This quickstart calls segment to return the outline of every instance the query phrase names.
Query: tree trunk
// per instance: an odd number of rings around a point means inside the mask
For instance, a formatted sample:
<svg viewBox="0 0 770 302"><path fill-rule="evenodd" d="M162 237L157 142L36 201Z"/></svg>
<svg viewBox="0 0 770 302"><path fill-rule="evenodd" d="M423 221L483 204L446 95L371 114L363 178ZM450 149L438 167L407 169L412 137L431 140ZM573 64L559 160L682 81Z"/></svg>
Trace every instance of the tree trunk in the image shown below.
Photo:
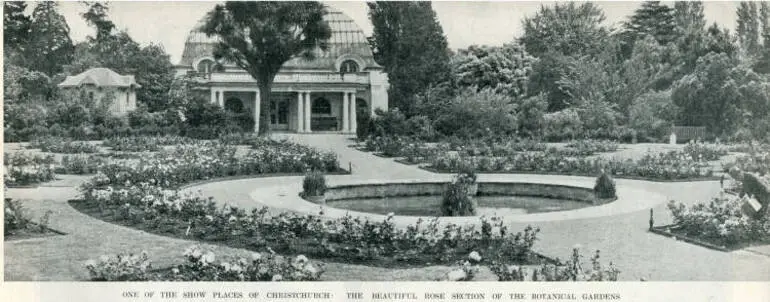
<svg viewBox="0 0 770 302"><path fill-rule="evenodd" d="M260 91L259 95L260 97L259 103L260 107L260 112L259 116L258 121L254 121L259 123L258 136L268 136L270 133L270 95L273 75L264 80L260 80L258 84Z"/></svg>

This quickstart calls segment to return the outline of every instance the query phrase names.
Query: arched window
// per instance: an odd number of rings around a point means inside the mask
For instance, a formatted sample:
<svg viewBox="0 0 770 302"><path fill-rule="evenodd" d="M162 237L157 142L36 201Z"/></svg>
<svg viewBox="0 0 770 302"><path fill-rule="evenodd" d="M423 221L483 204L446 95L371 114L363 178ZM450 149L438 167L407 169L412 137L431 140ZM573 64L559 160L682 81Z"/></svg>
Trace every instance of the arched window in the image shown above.
<svg viewBox="0 0 770 302"><path fill-rule="evenodd" d="M197 72L207 74L215 71L215 65L216 65L214 61L209 59L202 59L198 64L196 68Z"/></svg>
<svg viewBox="0 0 770 302"><path fill-rule="evenodd" d="M340 72L343 73L354 73L358 72L359 68L358 64L355 61L351 60L346 60L345 62L344 60L340 66Z"/></svg>
<svg viewBox="0 0 770 302"><path fill-rule="evenodd" d="M312 104L311 111L312 114L316 114L331 115L331 106L330 101L324 98L319 98L315 100L314 100Z"/></svg>
<svg viewBox="0 0 770 302"><path fill-rule="evenodd" d="M240 113L244 112L244 107L243 102L238 98L233 97L226 99L224 103L225 110L236 113Z"/></svg>

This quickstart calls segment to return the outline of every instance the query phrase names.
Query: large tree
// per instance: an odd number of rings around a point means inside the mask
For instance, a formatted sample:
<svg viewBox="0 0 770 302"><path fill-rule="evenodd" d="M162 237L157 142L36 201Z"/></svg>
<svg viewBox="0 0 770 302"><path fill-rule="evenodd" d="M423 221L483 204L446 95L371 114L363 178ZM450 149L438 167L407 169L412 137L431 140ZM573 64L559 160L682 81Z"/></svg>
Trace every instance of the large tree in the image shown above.
<svg viewBox="0 0 770 302"><path fill-rule="evenodd" d="M758 55L760 51L760 23L758 9L755 2L741 2L736 12L737 16L737 21L736 34L742 50L748 57L754 57Z"/></svg>
<svg viewBox="0 0 770 302"><path fill-rule="evenodd" d="M645 1L624 24L624 30L625 54L629 56L635 42L640 40L649 35L655 38L659 44L665 45L674 40L675 36L676 23L673 9L660 3L660 1Z"/></svg>
<svg viewBox="0 0 770 302"><path fill-rule="evenodd" d="M467 87L474 86L479 90L491 88L498 92L514 97L519 97L525 95L529 77L535 58L526 53L522 46L514 43L509 43L500 47L478 46L471 46L467 49L461 50L452 58L453 77L456 84L461 87Z"/></svg>
<svg viewBox="0 0 770 302"><path fill-rule="evenodd" d="M214 57L233 63L248 72L257 82L260 89L260 114L258 128L261 135L269 134L270 129L269 116L271 88L275 77L285 62L299 55L310 57L318 47L325 48L327 39L331 37L331 29L323 19L326 12L325 6L318 2L227 2L223 4L218 4L207 16L201 30L208 35L217 37L219 41L214 51Z"/></svg>
<svg viewBox="0 0 770 302"><path fill-rule="evenodd" d="M704 29L707 23L705 19L704 9L702 1L678 1L674 3L674 9L673 14L677 31L681 33L693 30L699 31Z"/></svg>
<svg viewBox="0 0 770 302"><path fill-rule="evenodd" d="M62 67L70 62L74 51L74 47L69 34L70 29L66 22L65 18L58 12L58 3L53 1L45 1L37 4L32 14L32 21L30 33L30 41L26 50L26 57L29 62L30 69L43 72L50 76L54 75L62 71Z"/></svg>
<svg viewBox="0 0 770 302"><path fill-rule="evenodd" d="M558 3L552 6L541 6L539 11L533 17L526 17L523 22L524 33L519 40L529 54L539 58L545 53L553 52L568 56L590 54L600 51L609 32L602 24L606 18L603 12L596 4L588 3L578 4L574 2Z"/></svg>
<svg viewBox="0 0 770 302"><path fill-rule="evenodd" d="M450 74L450 59L447 41L430 2L400 2L378 1L367 3L369 10L369 17L373 25L373 35L370 41L375 56L375 60L382 65L389 78L390 86L389 94L390 106L398 108L407 115L414 115L416 95L424 92L429 87L447 80Z"/></svg>
<svg viewBox="0 0 770 302"><path fill-rule="evenodd" d="M5 49L22 49L28 40L29 36L29 31L31 27L31 18L23 13L28 5L22 1L9 1L4 3L4 20L3 24L4 32L3 40Z"/></svg>
<svg viewBox="0 0 770 302"><path fill-rule="evenodd" d="M538 61L534 64L528 87L528 94L533 95L544 94L548 102L548 111L555 111L563 109L573 101L569 92L564 90L558 82L570 72L570 64L581 57L590 60L606 51L607 45L616 45L610 38L609 31L603 24L605 17L603 11L593 3L557 3L552 6L541 6L537 13L523 21L524 34L518 40L530 55L537 57Z"/></svg>
<svg viewBox="0 0 770 302"><path fill-rule="evenodd" d="M695 70L676 82L672 89L672 99L675 105L682 109L678 118L680 125L697 126L705 126L712 133L718 135L732 133L741 118L742 99L739 88L740 82L740 74L735 72L738 65L738 60L724 53L711 53L698 60Z"/></svg>

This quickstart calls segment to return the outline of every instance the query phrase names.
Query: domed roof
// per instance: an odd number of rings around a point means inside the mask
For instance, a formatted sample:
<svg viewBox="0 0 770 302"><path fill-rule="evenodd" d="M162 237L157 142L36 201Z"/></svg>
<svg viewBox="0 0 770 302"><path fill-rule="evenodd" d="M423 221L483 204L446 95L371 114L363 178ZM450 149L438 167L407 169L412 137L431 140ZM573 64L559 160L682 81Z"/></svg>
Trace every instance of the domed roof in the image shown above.
<svg viewBox="0 0 770 302"><path fill-rule="evenodd" d="M326 13L323 19L327 22L331 30L331 36L327 41L328 47L325 51L318 49L314 50L315 58L311 59L296 57L288 61L283 65L283 69L334 69L338 57L349 56L363 60L363 68L381 68L374 60L372 52L364 33L354 20L342 12L326 5ZM191 66L198 60L205 57L210 57L219 38L213 36L209 37L199 29L205 20L204 16L187 36L183 53L179 65Z"/></svg>

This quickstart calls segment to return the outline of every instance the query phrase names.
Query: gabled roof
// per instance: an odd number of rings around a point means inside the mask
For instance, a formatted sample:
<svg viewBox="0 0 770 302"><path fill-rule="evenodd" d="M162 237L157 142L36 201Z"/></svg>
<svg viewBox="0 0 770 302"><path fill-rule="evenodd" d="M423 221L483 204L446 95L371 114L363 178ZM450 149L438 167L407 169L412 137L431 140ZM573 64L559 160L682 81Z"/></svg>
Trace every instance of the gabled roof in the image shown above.
<svg viewBox="0 0 770 302"><path fill-rule="evenodd" d="M72 76L67 76L65 80L57 86L61 87L77 87L90 84L100 87L128 87L132 86L137 88L142 87L138 84L137 84L133 75L121 75L107 68L93 68L79 74Z"/></svg>

